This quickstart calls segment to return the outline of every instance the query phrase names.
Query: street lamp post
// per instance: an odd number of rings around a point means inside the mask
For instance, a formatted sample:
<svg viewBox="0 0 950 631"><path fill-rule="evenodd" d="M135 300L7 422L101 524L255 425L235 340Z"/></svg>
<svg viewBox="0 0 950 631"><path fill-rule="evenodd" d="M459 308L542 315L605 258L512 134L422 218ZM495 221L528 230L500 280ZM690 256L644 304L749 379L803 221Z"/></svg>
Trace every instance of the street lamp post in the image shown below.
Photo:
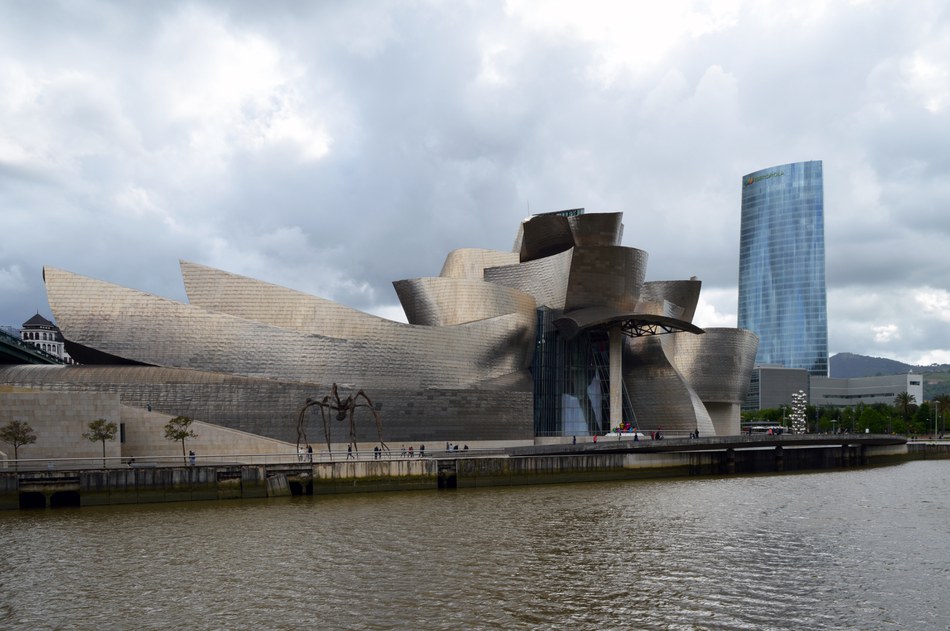
<svg viewBox="0 0 950 631"><path fill-rule="evenodd" d="M940 401L936 400L934 402L935 406L934 417L934 430L933 437L935 441L937 438L937 421Z"/></svg>

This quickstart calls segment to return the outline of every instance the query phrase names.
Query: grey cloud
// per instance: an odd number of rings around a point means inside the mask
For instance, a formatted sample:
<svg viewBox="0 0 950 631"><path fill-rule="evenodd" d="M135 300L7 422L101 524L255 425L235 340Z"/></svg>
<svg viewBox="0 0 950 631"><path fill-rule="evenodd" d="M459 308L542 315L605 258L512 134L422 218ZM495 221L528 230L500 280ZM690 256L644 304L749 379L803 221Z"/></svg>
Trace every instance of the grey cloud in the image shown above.
<svg viewBox="0 0 950 631"><path fill-rule="evenodd" d="M887 307L896 290L937 285L950 269L938 246L950 230L946 178L950 106L928 113L906 81L906 61L918 50L941 51L949 17L939 7L886 5L834 6L810 23L770 22L769 7L746 8L731 28L678 43L657 66L619 72L607 85L592 74L603 51L567 30L555 36L530 27L505 13L503 4L353 3L167 3L143 5L100 3L46 5L42 11L23 3L0 7L0 64L19 64L53 80L39 102L23 104L0 124L0 137L20 138L11 126L23 122L38 125L61 163L27 164L0 153L0 194L5 224L26 230L35 221L47 227L33 242L6 244L0 251L0 269L20 269L29 286L0 303L0 323L20 323L45 299L38 271L46 263L174 298L182 296L176 260L194 260L310 291L366 310L396 304L392 280L437 274L447 253L458 246L510 249L519 220L529 213L576 207L625 213L625 244L649 251L649 279L700 277L719 300L736 289L741 175L767 166L808 159L825 160L830 337L837 350L915 352L950 348L931 316L922 317L909 302ZM273 93L227 103L232 120L172 115L170 96L192 84L191 69L202 61L200 41L175 51L169 38L187 17L191 28L214 28L226 46L261 44L285 75ZM325 126L332 142L325 157L307 161L293 141L250 142L245 136L287 110ZM885 313L902 323L903 339L881 346L872 329ZM880 295L857 313L846 304L861 293ZM483 64L492 54L498 76L486 81ZM63 82L71 71L86 82Z"/></svg>

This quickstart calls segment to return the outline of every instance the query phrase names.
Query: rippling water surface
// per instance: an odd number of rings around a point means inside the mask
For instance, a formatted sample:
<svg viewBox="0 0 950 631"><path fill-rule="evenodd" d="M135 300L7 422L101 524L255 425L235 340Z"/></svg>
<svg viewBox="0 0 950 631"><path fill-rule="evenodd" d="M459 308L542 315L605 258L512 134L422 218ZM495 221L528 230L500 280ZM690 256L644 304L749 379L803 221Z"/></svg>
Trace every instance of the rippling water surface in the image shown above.
<svg viewBox="0 0 950 631"><path fill-rule="evenodd" d="M684 479L515 488L70 509L0 513L0 628L25 629L299 629L513 629L950 629L950 461L924 461L883 468L798 475Z"/></svg>

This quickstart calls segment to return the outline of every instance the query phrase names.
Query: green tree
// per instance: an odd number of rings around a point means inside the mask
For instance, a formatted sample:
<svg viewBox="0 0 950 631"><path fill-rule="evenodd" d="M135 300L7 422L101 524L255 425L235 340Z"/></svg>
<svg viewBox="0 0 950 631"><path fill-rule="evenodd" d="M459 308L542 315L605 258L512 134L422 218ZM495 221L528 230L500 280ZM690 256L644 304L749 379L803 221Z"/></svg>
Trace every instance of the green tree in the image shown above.
<svg viewBox="0 0 950 631"><path fill-rule="evenodd" d="M936 414L939 422L938 433L944 433L946 430L946 415L950 410L950 395L946 394L942 394L935 397L935 402L937 406Z"/></svg>
<svg viewBox="0 0 950 631"><path fill-rule="evenodd" d="M34 431L28 423L18 420L14 420L9 422L0 429L0 441L11 444L14 449L14 454L15 468L18 468L18 451L19 447L30 444L35 443L37 439Z"/></svg>
<svg viewBox="0 0 950 631"><path fill-rule="evenodd" d="M908 413L913 405L915 404L915 396L905 391L902 391L895 396L894 404L901 412L901 417L906 428L908 417Z"/></svg>
<svg viewBox="0 0 950 631"><path fill-rule="evenodd" d="M185 442L187 439L196 438L197 434L192 431L190 427L194 420L186 416L177 416L164 425L164 435L166 439L173 441L180 441L182 446L182 453L185 464L187 464L187 459L185 449Z"/></svg>
<svg viewBox="0 0 950 631"><path fill-rule="evenodd" d="M118 425L105 419L101 418L88 423L89 431L82 434L83 438L95 442L101 442L102 448L103 468L106 468L105 446L105 442L114 440L118 432Z"/></svg>
<svg viewBox="0 0 950 631"><path fill-rule="evenodd" d="M874 406L860 406L860 410L858 418L858 426L861 431L868 429L873 433L885 433L890 422L890 415L882 412Z"/></svg>

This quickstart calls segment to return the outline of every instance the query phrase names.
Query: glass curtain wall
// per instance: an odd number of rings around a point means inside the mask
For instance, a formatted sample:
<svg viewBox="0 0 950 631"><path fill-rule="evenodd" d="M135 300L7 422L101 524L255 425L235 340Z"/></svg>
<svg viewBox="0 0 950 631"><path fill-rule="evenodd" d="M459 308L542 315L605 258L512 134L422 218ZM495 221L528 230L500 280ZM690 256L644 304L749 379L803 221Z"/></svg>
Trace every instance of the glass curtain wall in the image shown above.
<svg viewBox="0 0 950 631"><path fill-rule="evenodd" d="M760 338L756 360L757 365L769 364L804 369L813 375L828 376L828 355L823 214L823 171L821 161L809 161L768 168L744 176L742 183L738 326L755 332Z"/></svg>
<svg viewBox="0 0 950 631"><path fill-rule="evenodd" d="M553 325L556 312L543 307L538 309L536 349L532 369L534 384L534 423L536 436L583 436L609 432L609 340L606 332L594 330L581 333L568 342L563 339ZM624 419L633 417L627 393L624 387Z"/></svg>

